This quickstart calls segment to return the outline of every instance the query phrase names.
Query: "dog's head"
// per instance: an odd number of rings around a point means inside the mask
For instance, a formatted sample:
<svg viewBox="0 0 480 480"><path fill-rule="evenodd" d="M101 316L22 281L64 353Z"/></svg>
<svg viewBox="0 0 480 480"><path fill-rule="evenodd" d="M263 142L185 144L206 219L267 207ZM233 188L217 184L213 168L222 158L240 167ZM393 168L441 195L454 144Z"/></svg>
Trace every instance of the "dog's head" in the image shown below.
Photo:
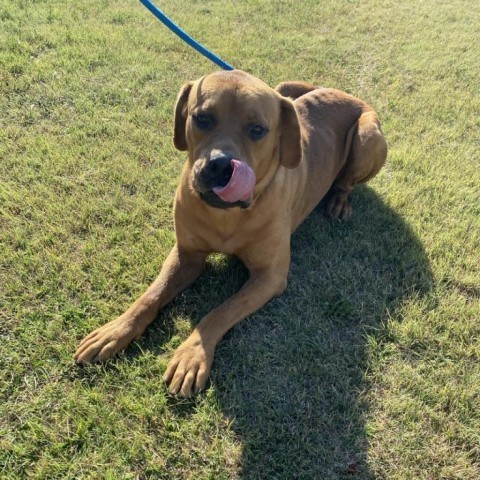
<svg viewBox="0 0 480 480"><path fill-rule="evenodd" d="M295 168L301 160L301 138L299 121L293 103L280 95L260 80L241 71L236 70L227 72L221 71L206 76L197 81L184 84L178 96L175 109L174 144L178 150L189 150L190 181L193 188L206 203L216 208L248 207L253 197L261 192L272 179L280 165L289 168Z"/></svg>

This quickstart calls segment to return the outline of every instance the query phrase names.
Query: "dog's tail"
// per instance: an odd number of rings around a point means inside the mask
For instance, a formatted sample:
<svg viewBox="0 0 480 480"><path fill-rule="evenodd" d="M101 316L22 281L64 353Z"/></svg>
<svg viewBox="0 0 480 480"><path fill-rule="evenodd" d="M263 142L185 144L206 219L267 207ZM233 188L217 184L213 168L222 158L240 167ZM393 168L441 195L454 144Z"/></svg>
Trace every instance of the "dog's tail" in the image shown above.
<svg viewBox="0 0 480 480"><path fill-rule="evenodd" d="M288 97L294 100L300 97L309 92L317 89L318 87L312 84L305 82L296 82L283 82L276 86L275 89L279 94L285 97Z"/></svg>

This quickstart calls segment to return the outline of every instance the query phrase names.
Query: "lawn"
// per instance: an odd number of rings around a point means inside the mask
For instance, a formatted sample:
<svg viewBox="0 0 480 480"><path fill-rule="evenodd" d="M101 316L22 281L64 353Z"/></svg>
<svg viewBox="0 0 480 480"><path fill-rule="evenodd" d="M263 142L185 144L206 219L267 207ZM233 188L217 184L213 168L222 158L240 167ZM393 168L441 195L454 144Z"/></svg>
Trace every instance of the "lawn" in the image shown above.
<svg viewBox="0 0 480 480"><path fill-rule="evenodd" d="M389 146L388 164L373 181L353 192L353 217L345 222L329 221L318 208L296 232L292 241L292 262L287 292L233 329L218 347L208 390L191 401L168 396L161 377L172 353L206 312L240 287L247 276L241 264L219 255L212 256L204 276L165 310L138 342L106 364L80 368L72 362L76 345L85 334L123 312L155 277L174 240L172 213L173 196L185 155L172 145L174 99L182 84L217 68L176 38L136 1L76 0L1 0L0 9L0 479L352 479L473 480L480 477L480 11L468 0L266 1L157 1L181 26L230 63L272 84L295 78L342 89L368 101L380 115Z"/></svg>

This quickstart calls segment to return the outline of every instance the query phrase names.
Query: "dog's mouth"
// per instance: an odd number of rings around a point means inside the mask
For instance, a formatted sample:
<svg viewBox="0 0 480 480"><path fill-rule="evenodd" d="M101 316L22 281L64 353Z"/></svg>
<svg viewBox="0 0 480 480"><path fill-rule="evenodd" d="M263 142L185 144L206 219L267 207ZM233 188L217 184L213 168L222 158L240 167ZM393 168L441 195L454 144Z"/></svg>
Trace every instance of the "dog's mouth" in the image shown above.
<svg viewBox="0 0 480 480"><path fill-rule="evenodd" d="M255 174L249 165L245 162L235 159L231 159L227 164L223 164L222 168L216 168L215 164L210 164L200 169L194 169L193 174L193 186L204 202L212 206L218 208L230 208L238 206L241 208L247 208L251 201L256 180Z"/></svg>
<svg viewBox="0 0 480 480"><path fill-rule="evenodd" d="M212 190L209 190L204 192L198 192L201 199L210 206L217 208L226 209L237 207L244 209L248 208L250 204L250 201L246 201L226 202L220 199Z"/></svg>

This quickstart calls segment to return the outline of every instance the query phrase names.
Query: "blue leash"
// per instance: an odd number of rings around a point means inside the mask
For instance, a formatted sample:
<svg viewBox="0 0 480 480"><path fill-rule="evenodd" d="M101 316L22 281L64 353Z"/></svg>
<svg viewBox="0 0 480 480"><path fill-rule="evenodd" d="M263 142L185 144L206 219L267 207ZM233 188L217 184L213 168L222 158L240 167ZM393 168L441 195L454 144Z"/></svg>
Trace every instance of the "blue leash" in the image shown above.
<svg viewBox="0 0 480 480"><path fill-rule="evenodd" d="M197 42L177 25L149 0L140 0L141 3L167 27L188 44L213 62L225 70L234 70L234 68Z"/></svg>

